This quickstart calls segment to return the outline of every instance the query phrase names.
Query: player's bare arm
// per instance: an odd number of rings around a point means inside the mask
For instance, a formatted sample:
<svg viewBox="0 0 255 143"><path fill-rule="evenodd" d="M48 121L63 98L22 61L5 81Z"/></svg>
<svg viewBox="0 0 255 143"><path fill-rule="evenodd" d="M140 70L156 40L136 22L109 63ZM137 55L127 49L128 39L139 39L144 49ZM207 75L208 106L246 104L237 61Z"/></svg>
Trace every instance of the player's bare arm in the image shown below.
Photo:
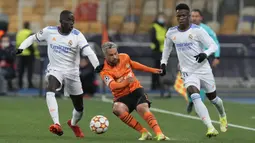
<svg viewBox="0 0 255 143"><path fill-rule="evenodd" d="M159 74L163 72L162 71L161 69L152 68L139 63L131 60L131 62L130 62L133 69L142 71L146 72L150 72L155 74Z"/></svg>

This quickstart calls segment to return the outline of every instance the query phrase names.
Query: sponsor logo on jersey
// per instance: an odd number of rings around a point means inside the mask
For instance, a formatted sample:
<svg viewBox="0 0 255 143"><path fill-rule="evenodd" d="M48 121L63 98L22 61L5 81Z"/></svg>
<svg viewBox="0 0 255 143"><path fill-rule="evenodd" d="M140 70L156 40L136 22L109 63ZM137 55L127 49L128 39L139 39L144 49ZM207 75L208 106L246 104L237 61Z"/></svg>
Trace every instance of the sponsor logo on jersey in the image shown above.
<svg viewBox="0 0 255 143"><path fill-rule="evenodd" d="M50 46L53 50L54 52L59 53L69 53L70 50L71 52L71 48L69 47L67 47L59 45L50 44Z"/></svg>
<svg viewBox="0 0 255 143"><path fill-rule="evenodd" d="M175 44L177 50L180 51L185 51L190 50L192 45L194 44L190 42L188 43L179 43Z"/></svg>

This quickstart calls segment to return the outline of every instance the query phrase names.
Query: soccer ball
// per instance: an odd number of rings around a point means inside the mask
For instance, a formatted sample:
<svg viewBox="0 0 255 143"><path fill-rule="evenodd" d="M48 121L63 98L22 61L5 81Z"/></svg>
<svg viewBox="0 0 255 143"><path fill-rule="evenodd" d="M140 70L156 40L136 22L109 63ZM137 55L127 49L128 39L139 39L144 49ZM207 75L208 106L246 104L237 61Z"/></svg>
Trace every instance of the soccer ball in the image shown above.
<svg viewBox="0 0 255 143"><path fill-rule="evenodd" d="M98 116L94 116L91 120L90 123L90 127L91 131L95 132L97 134L101 134L106 132L109 126L109 122L107 118L101 115L96 115Z"/></svg>

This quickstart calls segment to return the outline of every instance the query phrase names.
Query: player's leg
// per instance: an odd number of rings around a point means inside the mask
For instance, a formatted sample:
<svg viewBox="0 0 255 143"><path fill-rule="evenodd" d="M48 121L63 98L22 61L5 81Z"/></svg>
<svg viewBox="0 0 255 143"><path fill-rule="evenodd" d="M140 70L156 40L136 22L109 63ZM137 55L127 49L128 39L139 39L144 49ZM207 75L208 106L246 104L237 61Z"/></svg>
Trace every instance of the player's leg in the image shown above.
<svg viewBox="0 0 255 143"><path fill-rule="evenodd" d="M208 109L207 108L204 103L203 103L199 94L200 93L199 89L195 86L193 85L189 85L187 89L188 92L192 99L195 109L196 112L198 116L202 119L203 123L207 126L208 130L206 135L209 137L215 136L219 133L218 132L214 127L212 124L211 119L209 115Z"/></svg>
<svg viewBox="0 0 255 143"><path fill-rule="evenodd" d="M54 123L54 124L50 126L50 130L51 132L60 136L64 133L63 132L60 126L58 110L58 105L55 97L55 93L57 89L61 87L61 83L60 82L56 77L52 75L48 75L47 77L48 83L46 95L46 102L52 119Z"/></svg>
<svg viewBox="0 0 255 143"><path fill-rule="evenodd" d="M216 96L216 89L214 92L208 93L206 94L208 98L211 102L216 108L219 114L220 120L220 128L222 132L226 132L227 130L227 118L224 107L222 99L220 97Z"/></svg>
<svg viewBox="0 0 255 143"><path fill-rule="evenodd" d="M192 112L193 107L193 103L191 97L187 94L188 99L187 112L188 114ZM205 92L202 88L200 91L200 92L201 99L204 103L205 95L206 97Z"/></svg>
<svg viewBox="0 0 255 143"><path fill-rule="evenodd" d="M72 78L74 79L65 78L65 92L69 94L73 104L74 108L72 114L72 119L67 121L67 123L69 126L73 131L76 137L84 137L84 135L82 131L78 125L77 124L81 119L82 117L84 108L83 103L83 92L80 79L79 80L79 76L76 76Z"/></svg>
<svg viewBox="0 0 255 143"><path fill-rule="evenodd" d="M158 140L171 140L163 134L161 129L156 118L155 118L154 114L150 112L149 108L151 103L148 99L146 94L145 94L143 89L141 88L134 90L133 94L135 98L133 102L136 102L136 110L139 115L144 119L153 130L156 135L155 139L156 138ZM142 135L143 136L139 139L143 139L146 134Z"/></svg>
<svg viewBox="0 0 255 143"><path fill-rule="evenodd" d="M22 89L23 87L23 77L25 69L25 64L24 60L25 62L25 57L24 56L20 56L19 58L19 62L18 67L19 68L18 71L19 71L18 76L18 80L19 88Z"/></svg>
<svg viewBox="0 0 255 143"><path fill-rule="evenodd" d="M141 133L148 132L147 129L144 128L130 113L134 110L134 108L130 101L129 96L132 94L121 97L118 99L113 103L113 107L112 109L114 114L123 122L130 127Z"/></svg>
<svg viewBox="0 0 255 143"><path fill-rule="evenodd" d="M227 119L222 99L216 95L216 87L214 78L212 73L209 73L203 76L202 77L201 83L205 89L206 95L211 102L216 108L218 111L220 119L220 128L222 132L226 132L227 130Z"/></svg>
<svg viewBox="0 0 255 143"><path fill-rule="evenodd" d="M76 124L81 120L83 113L84 108L83 105L83 96L82 94L80 95L70 95L70 97L72 101L74 108L72 114L72 118L70 121L69 119L67 123L69 126L73 131L77 138L78 137L84 137L84 135L82 131L78 125Z"/></svg>
<svg viewBox="0 0 255 143"><path fill-rule="evenodd" d="M201 75L197 74L182 73L182 76L184 80L184 85L187 89L187 91L189 95L192 99L193 105L194 103L195 110L198 116L202 119L203 123L207 126L208 130L207 134L206 134L208 137L215 136L219 133L217 131L212 124L207 108L203 102L202 102L200 94L200 87Z"/></svg>

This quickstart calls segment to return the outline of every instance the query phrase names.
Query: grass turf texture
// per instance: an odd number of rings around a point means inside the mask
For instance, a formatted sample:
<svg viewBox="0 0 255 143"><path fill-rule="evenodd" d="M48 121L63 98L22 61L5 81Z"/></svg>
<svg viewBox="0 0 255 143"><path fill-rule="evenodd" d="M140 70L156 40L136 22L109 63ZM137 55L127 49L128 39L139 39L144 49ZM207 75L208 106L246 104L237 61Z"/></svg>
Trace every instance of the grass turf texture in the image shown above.
<svg viewBox="0 0 255 143"><path fill-rule="evenodd" d="M79 124L85 134L85 138L81 139L77 139L66 123L67 120L71 118L73 110L71 100L58 99L59 107L60 119L64 132L63 136L59 137L49 132L48 127L52 122L48 112L46 103L43 98L19 97L0 97L0 109L1 117L0 128L1 126L0 135L0 143L68 143L72 142L81 143L85 142L96 143L135 143L140 141L136 140L140 137L139 133L125 125L116 117L113 115L111 110L112 104L103 102L99 100L89 99L84 100L85 106L85 112L83 118ZM241 143L239 142L251 143L255 141L254 131L251 131L230 127L227 133L221 133L215 138L208 139L205 135L206 131L207 131L205 126L201 121L179 117L171 115L159 113L154 113L164 133L169 137L175 139L169 142L183 142L196 143L200 142L213 143ZM228 116L229 123L255 128L254 119L250 118L254 115L254 105L241 104L225 102L225 106ZM173 98L171 99L152 99L152 107L176 112L185 113L186 104L182 98ZM110 125L108 130L105 134L98 135L90 131L89 126L90 119L96 115L104 115L109 119ZM214 107L208 101L207 103L212 120L218 120L218 116ZM135 113L132 114L152 133L152 131L142 119ZM219 132L219 124L214 124L216 128ZM145 141L148 142L156 142L154 141Z"/></svg>

